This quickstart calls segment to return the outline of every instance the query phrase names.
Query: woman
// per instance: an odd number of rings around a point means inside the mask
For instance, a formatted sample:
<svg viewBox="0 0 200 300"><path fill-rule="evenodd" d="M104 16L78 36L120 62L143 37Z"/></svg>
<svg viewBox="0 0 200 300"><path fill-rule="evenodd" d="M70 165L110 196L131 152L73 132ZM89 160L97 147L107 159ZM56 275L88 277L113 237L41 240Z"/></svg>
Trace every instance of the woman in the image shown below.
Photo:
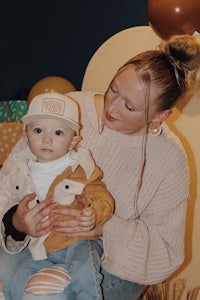
<svg viewBox="0 0 200 300"><path fill-rule="evenodd" d="M104 276L102 287L105 300L121 299L128 300L138 299L146 285L155 284L161 282L171 275L182 263L184 259L184 239L185 217L189 187L189 178L187 161L185 153L178 139L163 122L169 117L172 108L186 93L194 87L197 72L200 66L200 43L198 37L187 36L175 36L163 45L160 50L148 51L138 55L121 67L109 85L105 95L89 92L76 92L68 94L80 104L81 110L81 119L83 127L81 134L83 138L81 145L90 149L96 162L104 172L104 181L115 200L115 215L102 227L97 227L90 231L83 234L103 236L103 243L102 272ZM26 210L28 199L24 199L19 205L12 218L15 229L27 234L38 236L50 231L51 224L44 228L41 220L48 214L52 204L47 201L41 202L37 208ZM69 214L75 216L74 220L64 223L56 221L53 224L58 230L68 235L80 234L85 229L79 227L79 211L67 209L60 211L54 209L54 213ZM76 280L84 280L84 267L65 290L65 295L53 295L53 299L76 299ZM12 167L12 154L2 170L2 175ZM13 151L17 152L24 146L21 140ZM24 299L32 299L40 297L25 293ZM48 295L46 299L52 299ZM40 298L45 299L45 295Z"/></svg>

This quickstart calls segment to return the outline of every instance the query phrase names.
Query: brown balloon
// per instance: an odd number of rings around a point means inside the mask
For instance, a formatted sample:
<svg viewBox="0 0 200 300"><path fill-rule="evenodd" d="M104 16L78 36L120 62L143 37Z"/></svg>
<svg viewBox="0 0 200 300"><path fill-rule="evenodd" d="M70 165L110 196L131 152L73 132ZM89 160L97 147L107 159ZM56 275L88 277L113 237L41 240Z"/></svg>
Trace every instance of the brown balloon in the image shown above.
<svg viewBox="0 0 200 300"><path fill-rule="evenodd" d="M192 35L195 31L200 32L200 0L148 0L147 9L147 13L149 24L155 32L161 39L166 40L170 38L170 36L178 34L188 34Z"/></svg>
<svg viewBox="0 0 200 300"><path fill-rule="evenodd" d="M30 103L33 97L39 94L45 93L48 92L57 92L63 94L68 93L66 92L76 91L76 89L74 85L71 82L64 78L57 76L48 76L50 77L46 77L38 81L31 89L28 96L28 104Z"/></svg>

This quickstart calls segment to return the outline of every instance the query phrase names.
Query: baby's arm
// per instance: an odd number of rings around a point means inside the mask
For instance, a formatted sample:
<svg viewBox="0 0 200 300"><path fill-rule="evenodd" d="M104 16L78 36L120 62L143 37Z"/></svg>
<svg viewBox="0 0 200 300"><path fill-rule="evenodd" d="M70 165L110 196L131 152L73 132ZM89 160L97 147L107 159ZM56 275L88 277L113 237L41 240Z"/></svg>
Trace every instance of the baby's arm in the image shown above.
<svg viewBox="0 0 200 300"><path fill-rule="evenodd" d="M114 200L113 198L106 188L105 184L101 181L102 174L99 168L97 167L96 167L91 177L91 178L90 182L86 185L84 193L82 196L85 200L85 206L88 208L84 210L82 212L93 209L95 213L95 217L96 219L95 224L92 225L94 226L103 224L110 219L113 214L114 210Z"/></svg>
<svg viewBox="0 0 200 300"><path fill-rule="evenodd" d="M83 209L81 212L81 214L78 219L79 219L79 224L83 229L84 230L89 231L93 229L95 227L96 223L96 215L95 210L91 207L90 207ZM77 199L82 203L86 201L79 196L77 196Z"/></svg>

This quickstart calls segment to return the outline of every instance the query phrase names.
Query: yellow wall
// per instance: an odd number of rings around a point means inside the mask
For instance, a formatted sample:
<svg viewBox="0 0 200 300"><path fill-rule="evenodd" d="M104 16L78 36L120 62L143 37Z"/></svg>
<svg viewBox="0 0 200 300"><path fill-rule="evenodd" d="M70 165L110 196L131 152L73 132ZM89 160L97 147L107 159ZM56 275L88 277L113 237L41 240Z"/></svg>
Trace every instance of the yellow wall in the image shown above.
<svg viewBox="0 0 200 300"><path fill-rule="evenodd" d="M176 107L169 119L168 124L181 140L185 148L188 158L191 178L190 197L188 203L185 243L186 255L184 265L174 274L172 278L178 277L186 279L187 285L190 288L200 284L200 94L197 96L193 97L189 100L186 99Z"/></svg>

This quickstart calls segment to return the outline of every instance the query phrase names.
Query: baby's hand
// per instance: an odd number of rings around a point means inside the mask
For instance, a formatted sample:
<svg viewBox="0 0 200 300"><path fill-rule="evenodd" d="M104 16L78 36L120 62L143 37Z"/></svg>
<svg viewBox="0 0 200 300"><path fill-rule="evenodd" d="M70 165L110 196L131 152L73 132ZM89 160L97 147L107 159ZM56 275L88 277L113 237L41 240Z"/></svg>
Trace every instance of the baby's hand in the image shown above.
<svg viewBox="0 0 200 300"><path fill-rule="evenodd" d="M79 218L79 224L82 229L82 230L86 231L90 231L91 230L95 227L96 221L96 216L95 212L93 208L86 208L84 209L83 209L81 214Z"/></svg>

